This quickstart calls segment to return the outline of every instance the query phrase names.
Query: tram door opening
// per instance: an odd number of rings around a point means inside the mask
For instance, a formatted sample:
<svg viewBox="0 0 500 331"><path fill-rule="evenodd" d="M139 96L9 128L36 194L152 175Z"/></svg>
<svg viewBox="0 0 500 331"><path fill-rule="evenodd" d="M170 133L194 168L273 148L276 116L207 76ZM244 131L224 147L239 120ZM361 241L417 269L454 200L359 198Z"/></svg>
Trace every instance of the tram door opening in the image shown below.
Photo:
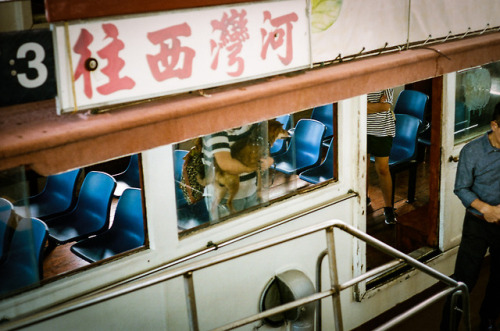
<svg viewBox="0 0 500 331"><path fill-rule="evenodd" d="M411 253L417 259L433 252L437 246L438 216L438 199L440 151L439 145L440 137L440 122L442 86L442 78L437 78L393 88L393 100L391 108L396 119L402 117L397 113L405 113L401 103L396 107L398 98L402 98L415 91L428 97L416 134L412 139L415 143L415 152L411 160L390 167L394 189L393 198L397 224L386 224L384 213L384 200L380 182L372 159L367 169L368 187L367 195L370 199L367 203L367 233L407 254ZM388 262L391 258L367 246L367 266L368 270ZM396 135L403 135L405 130L401 127L405 121L401 120L396 125ZM397 141L401 140L399 136L394 139L390 159L391 163Z"/></svg>

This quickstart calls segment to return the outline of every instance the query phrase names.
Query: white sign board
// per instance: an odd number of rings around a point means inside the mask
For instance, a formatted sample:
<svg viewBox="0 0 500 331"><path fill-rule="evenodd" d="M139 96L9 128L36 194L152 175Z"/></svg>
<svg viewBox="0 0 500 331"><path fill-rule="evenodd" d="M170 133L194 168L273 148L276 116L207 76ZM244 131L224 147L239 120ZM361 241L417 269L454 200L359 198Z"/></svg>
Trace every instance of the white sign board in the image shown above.
<svg viewBox="0 0 500 331"><path fill-rule="evenodd" d="M58 113L91 108L160 96L232 83L310 67L309 23L306 13L307 2L302 0L283 1L215 7L98 20L73 22L55 25L56 54L58 85Z"/></svg>
<svg viewBox="0 0 500 331"><path fill-rule="evenodd" d="M407 44L423 42L430 39L444 39L450 35L464 35L473 31L482 31L486 29L500 26L500 0L439 0L369 0L312 0L311 19L311 39L313 54L313 63L324 62L339 58L356 55L369 52L378 51L397 46L402 49L406 48Z"/></svg>

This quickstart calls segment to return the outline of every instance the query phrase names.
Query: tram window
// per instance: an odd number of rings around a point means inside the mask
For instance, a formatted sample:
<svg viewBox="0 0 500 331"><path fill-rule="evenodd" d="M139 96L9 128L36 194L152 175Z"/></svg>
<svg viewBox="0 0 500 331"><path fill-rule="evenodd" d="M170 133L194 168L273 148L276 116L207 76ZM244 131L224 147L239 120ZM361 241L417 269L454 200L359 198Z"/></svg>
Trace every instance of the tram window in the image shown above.
<svg viewBox="0 0 500 331"><path fill-rule="evenodd" d="M500 100L500 62L494 63L458 72L456 76L455 124L454 130L455 144L464 142L480 135L489 130L489 124L495 106Z"/></svg>
<svg viewBox="0 0 500 331"><path fill-rule="evenodd" d="M19 292L60 275L105 259L115 257L145 245L145 230L139 162L139 155L133 155L84 168L76 169L45 177L26 167L20 167L0 172L0 271L0 297ZM25 272L19 274L19 261L26 261ZM93 219L87 215L94 215Z"/></svg>
<svg viewBox="0 0 500 331"><path fill-rule="evenodd" d="M269 204L274 200L288 196L314 185L336 180L336 141L334 131L334 119L336 112L336 104L330 104L257 123L251 124L183 142L178 144L174 152L176 196L177 204L178 226L180 232L198 227L203 227L258 208Z"/></svg>

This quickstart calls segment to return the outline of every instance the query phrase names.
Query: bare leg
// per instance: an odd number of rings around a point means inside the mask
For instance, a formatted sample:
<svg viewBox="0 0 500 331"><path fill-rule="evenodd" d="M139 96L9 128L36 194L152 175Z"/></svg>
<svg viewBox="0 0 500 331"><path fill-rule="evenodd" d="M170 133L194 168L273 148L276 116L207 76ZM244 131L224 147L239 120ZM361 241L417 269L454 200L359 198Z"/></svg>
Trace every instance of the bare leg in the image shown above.
<svg viewBox="0 0 500 331"><path fill-rule="evenodd" d="M389 168L389 157L375 157L375 167L379 180L381 190L383 195L384 203L384 207L392 207L392 180Z"/></svg>

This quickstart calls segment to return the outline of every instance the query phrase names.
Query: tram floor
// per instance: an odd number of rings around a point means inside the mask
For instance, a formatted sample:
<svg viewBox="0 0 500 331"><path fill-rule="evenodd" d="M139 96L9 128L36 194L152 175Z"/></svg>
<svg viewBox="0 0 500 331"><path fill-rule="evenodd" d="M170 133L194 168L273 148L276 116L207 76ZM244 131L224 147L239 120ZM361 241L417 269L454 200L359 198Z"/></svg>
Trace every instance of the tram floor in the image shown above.
<svg viewBox="0 0 500 331"><path fill-rule="evenodd" d="M418 163L415 196L415 200L410 203L407 200L409 171L402 171L396 174L395 187L394 207L396 211L398 223L395 225L386 225L383 211L384 203L381 191L379 187L378 180L373 164L370 166L368 176L369 183L368 194L371 200L371 204L367 207L366 230L368 234L397 249L405 253L410 253L426 246L426 241L427 235L421 230L422 226L427 220L427 211L429 199L429 163L425 161ZM385 254L370 246L367 246L367 271L392 260L392 257Z"/></svg>

